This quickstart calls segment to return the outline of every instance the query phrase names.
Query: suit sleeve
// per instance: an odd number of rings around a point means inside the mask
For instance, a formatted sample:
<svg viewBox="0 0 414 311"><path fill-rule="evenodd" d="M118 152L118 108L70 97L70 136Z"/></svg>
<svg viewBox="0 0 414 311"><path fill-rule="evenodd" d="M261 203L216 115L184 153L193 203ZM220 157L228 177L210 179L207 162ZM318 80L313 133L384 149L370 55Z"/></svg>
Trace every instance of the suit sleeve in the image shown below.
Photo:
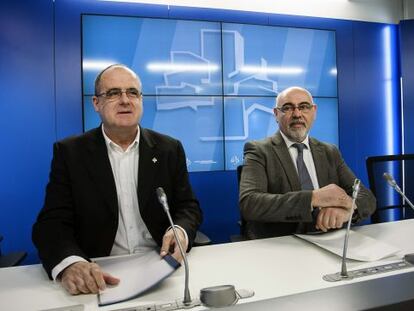
<svg viewBox="0 0 414 311"><path fill-rule="evenodd" d="M75 232L73 202L72 192L70 182L70 177L65 162L62 147L59 143L55 143L54 146L49 182L46 189L45 203L33 227L32 236L33 241L39 252L39 256L46 271L51 279L51 270L65 258L72 255L76 255L89 260L76 243Z"/></svg>
<svg viewBox="0 0 414 311"><path fill-rule="evenodd" d="M199 206L199 203L192 191L189 179L186 162L186 156L182 145L178 140L176 150L176 169L174 173L173 181L173 214L172 216L176 225L181 226L187 233L189 240L189 245L188 250L190 250L193 244L197 230L202 221L202 212Z"/></svg>
<svg viewBox="0 0 414 311"><path fill-rule="evenodd" d="M274 169L269 169L268 159L262 145L257 144L257 142L246 142L244 149L244 164L240 182L240 189L239 203L242 216L246 221L269 222L312 222L311 205L312 191L292 191L287 183L285 173L280 164L276 165ZM271 182L280 184L280 187L270 186Z"/></svg>
<svg viewBox="0 0 414 311"><path fill-rule="evenodd" d="M355 213L353 218L353 222L357 222L368 217L373 214L376 208L376 200L372 192L368 189L361 183L359 193L356 201L357 209ZM336 158L337 166L337 173L339 181L339 186L344 189L346 193L350 196L352 196L353 189L353 185L356 177L349 167L346 164L339 151L336 147L332 147L334 148L334 154Z"/></svg>

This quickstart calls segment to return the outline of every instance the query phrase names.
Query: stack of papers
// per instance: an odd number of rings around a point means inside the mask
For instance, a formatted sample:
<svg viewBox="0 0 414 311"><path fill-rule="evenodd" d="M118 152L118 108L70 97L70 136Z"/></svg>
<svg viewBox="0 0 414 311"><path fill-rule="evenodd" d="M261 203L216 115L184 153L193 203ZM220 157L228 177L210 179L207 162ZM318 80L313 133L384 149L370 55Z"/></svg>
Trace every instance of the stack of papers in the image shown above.
<svg viewBox="0 0 414 311"><path fill-rule="evenodd" d="M402 250L393 246L357 232L351 230L349 235L347 255L347 258L362 261L376 261L395 254ZM347 229L342 229L316 235L307 235L297 234L296 236L312 243L337 255L342 257L346 230Z"/></svg>
<svg viewBox="0 0 414 311"><path fill-rule="evenodd" d="M129 256L115 257L107 257L96 260L97 264L102 268L102 271L106 272L120 279L120 283L115 286L109 286L98 295L99 306L111 304L135 298L160 282L173 273L180 265L174 258L168 255L163 258L156 251L152 251L146 254L134 254Z"/></svg>

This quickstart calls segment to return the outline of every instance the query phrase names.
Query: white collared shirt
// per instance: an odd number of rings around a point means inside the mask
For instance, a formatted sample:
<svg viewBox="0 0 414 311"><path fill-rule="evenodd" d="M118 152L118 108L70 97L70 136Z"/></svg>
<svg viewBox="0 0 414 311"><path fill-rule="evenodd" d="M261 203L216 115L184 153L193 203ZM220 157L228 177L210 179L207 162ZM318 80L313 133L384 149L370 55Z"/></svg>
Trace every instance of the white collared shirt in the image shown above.
<svg viewBox="0 0 414 311"><path fill-rule="evenodd" d="M309 137L308 134L302 143L306 145L306 148L304 148L303 153L303 159L309 173L314 189L319 189L319 185L317 177L316 172L315 166L309 143ZM281 130L280 132L288 148L290 155L295 166L297 171L297 166L296 162L298 155L298 151L296 147L293 147L293 143L294 144L298 142L291 141Z"/></svg>
<svg viewBox="0 0 414 311"><path fill-rule="evenodd" d="M111 165L116 187L118 202L118 228L113 247L111 251L110 255L116 255L136 253L145 253L156 248L156 244L146 226L140 214L137 191L138 187L139 140L140 134L138 126L137 134L134 140L125 151L107 136L102 125L102 130L105 141L107 147L108 155Z"/></svg>

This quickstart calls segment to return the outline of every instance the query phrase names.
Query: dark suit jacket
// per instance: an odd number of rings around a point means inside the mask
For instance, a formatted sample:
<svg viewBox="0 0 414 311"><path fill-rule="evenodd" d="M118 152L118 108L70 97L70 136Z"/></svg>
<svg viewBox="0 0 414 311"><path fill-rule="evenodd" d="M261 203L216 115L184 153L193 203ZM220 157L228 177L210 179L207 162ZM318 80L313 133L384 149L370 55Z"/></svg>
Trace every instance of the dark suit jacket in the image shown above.
<svg viewBox="0 0 414 311"><path fill-rule="evenodd" d="M293 234L297 232L299 224L312 222L311 205L312 191L302 191L298 175L290 154L281 134L278 132L273 136L260 141L246 142L244 149L244 165L241 177L239 202L242 216L246 222L246 233L249 238L260 238ZM314 162L319 185L323 187L331 183L336 184L345 190L351 196L355 176L345 163L339 151L335 146L310 138L309 143ZM370 215L374 212L376 205L375 198L369 190L362 186L356 201L358 208L354 219L357 221Z"/></svg>
<svg viewBox="0 0 414 311"><path fill-rule="evenodd" d="M54 144L54 150L49 181L44 205L33 228L32 237L44 267L50 277L51 269L67 256L76 255L86 259L110 255L118 227L118 203L115 183L104 139L101 128L96 128L80 136L69 138ZM162 238L169 225L168 219L157 199L155 188L163 187L168 198L173 221L186 230L189 238L190 248L195 237L196 231L202 220L202 213L189 183L184 150L180 142L172 138L141 127L140 132L139 152L138 195L140 213L150 233L158 245L162 245Z"/></svg>

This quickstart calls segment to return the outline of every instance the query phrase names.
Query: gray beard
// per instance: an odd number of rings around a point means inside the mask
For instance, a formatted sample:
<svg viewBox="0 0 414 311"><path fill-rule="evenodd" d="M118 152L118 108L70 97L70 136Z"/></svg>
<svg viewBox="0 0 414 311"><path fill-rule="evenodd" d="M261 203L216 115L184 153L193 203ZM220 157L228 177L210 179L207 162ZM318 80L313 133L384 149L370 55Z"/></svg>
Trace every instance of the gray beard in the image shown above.
<svg viewBox="0 0 414 311"><path fill-rule="evenodd" d="M289 128L288 127L287 132L285 135L289 137L291 140L299 143L303 141L306 137L309 131L306 128L298 130L292 130Z"/></svg>

